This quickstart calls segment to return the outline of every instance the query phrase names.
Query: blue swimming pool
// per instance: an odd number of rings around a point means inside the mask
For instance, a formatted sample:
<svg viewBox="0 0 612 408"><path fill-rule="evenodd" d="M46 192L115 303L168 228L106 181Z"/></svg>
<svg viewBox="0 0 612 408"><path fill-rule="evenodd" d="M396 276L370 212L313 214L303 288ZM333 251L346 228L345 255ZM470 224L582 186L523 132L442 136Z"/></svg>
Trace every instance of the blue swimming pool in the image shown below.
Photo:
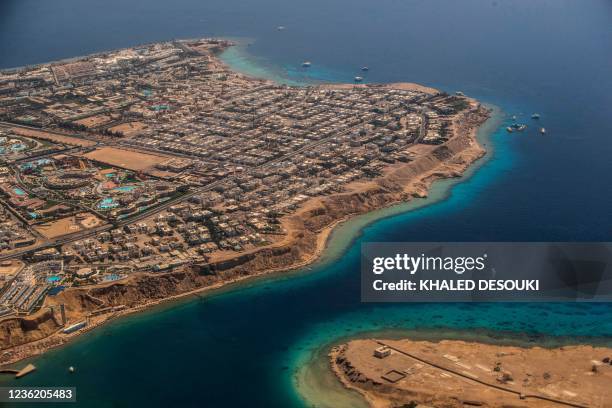
<svg viewBox="0 0 612 408"><path fill-rule="evenodd" d="M104 210L111 209L116 207L120 204L116 203L113 198L109 197L102 199L98 204L98 208Z"/></svg>
<svg viewBox="0 0 612 408"><path fill-rule="evenodd" d="M13 191L16 195L20 196L22 196L26 195L26 192L20 188L16 187L14 189L13 187Z"/></svg>
<svg viewBox="0 0 612 408"><path fill-rule="evenodd" d="M113 191L128 192L130 192L137 188L135 187L137 186L129 185L127 186L122 186L114 188Z"/></svg>

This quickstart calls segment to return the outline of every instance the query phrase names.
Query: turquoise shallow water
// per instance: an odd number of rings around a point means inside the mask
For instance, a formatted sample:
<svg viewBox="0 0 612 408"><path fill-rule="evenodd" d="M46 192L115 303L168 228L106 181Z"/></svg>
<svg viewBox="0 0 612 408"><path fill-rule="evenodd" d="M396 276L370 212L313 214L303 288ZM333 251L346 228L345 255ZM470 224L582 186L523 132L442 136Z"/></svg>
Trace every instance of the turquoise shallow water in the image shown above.
<svg viewBox="0 0 612 408"><path fill-rule="evenodd" d="M223 55L237 70L293 84L327 81L350 82L364 64L370 66L366 82L416 82L450 91L461 90L527 122L533 111L542 113L541 125L550 130L544 138L532 127L524 134L507 135L503 130L505 117L494 127L488 146L493 153L467 178L435 183L430 198L355 219L336 231L322 262L304 271L260 279L225 290L118 320L34 361L39 370L13 385L76 385L80 407L248 406L282 407L293 406L357 406L360 401L338 389L333 377L326 377L324 358L328 346L349 336L380 333L460 337L473 334L484 340L545 344L576 342L607 343L612 336L612 306L605 304L426 304L396 305L362 304L359 299L359 244L365 241L499 241L610 240L612 198L610 165L612 124L607 107L612 105L612 9L608 0L510 1L453 0L407 1L293 1L181 0L174 2L109 0L103 3L81 0L7 1L0 4L0 67L11 67L152 41L213 35L244 39L244 45ZM300 68L303 60L313 61L310 69ZM73 376L66 371L71 364L78 368Z"/></svg>

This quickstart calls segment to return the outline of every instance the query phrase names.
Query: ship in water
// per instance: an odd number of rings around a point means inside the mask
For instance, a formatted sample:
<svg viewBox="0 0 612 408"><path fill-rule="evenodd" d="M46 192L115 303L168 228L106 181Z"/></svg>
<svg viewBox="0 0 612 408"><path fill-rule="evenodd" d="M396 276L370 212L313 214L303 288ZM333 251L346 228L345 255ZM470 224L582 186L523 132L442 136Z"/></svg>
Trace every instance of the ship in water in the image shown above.
<svg viewBox="0 0 612 408"><path fill-rule="evenodd" d="M508 133L512 133L515 131L521 132L527 129L527 125L518 123L513 123L513 124L507 127L506 129Z"/></svg>
<svg viewBox="0 0 612 408"><path fill-rule="evenodd" d="M357 82L361 82L363 81L363 77L357 76L355 78L354 76L354 81Z"/></svg>
<svg viewBox="0 0 612 408"><path fill-rule="evenodd" d="M302 67L303 67L307 68L311 66L311 62L310 61L306 61L302 63Z"/></svg>
<svg viewBox="0 0 612 408"><path fill-rule="evenodd" d="M531 118L535 120L540 119L540 114L538 113L533 113L531 116Z"/></svg>
<svg viewBox="0 0 612 408"><path fill-rule="evenodd" d="M546 129L542 127L541 129L540 127L540 132L542 135L546 134Z"/></svg>
<svg viewBox="0 0 612 408"><path fill-rule="evenodd" d="M279 31L281 31L285 30L285 26L281 26L283 25L277 27L278 32Z"/></svg>
<svg viewBox="0 0 612 408"><path fill-rule="evenodd" d="M365 66L364 65L361 69L361 71L365 72L369 71L369 67Z"/></svg>

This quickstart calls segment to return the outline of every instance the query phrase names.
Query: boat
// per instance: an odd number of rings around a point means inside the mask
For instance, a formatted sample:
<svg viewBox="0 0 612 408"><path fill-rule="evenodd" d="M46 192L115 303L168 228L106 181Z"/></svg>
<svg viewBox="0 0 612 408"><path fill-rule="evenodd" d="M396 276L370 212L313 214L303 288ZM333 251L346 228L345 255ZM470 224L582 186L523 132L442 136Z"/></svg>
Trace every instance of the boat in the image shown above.
<svg viewBox="0 0 612 408"><path fill-rule="evenodd" d="M70 373L74 373L75 372L75 368L72 366L70 366L68 370Z"/></svg>
<svg viewBox="0 0 612 408"><path fill-rule="evenodd" d="M513 121L516 121L517 120L517 116L515 115L513 115L512 118Z"/></svg>
<svg viewBox="0 0 612 408"><path fill-rule="evenodd" d="M285 29L285 26L278 26L277 29L279 31L281 31Z"/></svg>
<svg viewBox="0 0 612 408"><path fill-rule="evenodd" d="M533 113L531 116L531 118L536 120L539 119L540 119L540 114L538 113Z"/></svg>
<svg viewBox="0 0 612 408"><path fill-rule="evenodd" d="M367 66L365 66L361 68L361 71L365 72L370 70L369 69Z"/></svg>
<svg viewBox="0 0 612 408"><path fill-rule="evenodd" d="M542 134L546 134L546 129L542 127L540 130L541 135Z"/></svg>
<svg viewBox="0 0 612 408"><path fill-rule="evenodd" d="M527 125L518 123L514 123L506 128L506 130L510 133L517 131L521 132L527 129Z"/></svg>
<svg viewBox="0 0 612 408"><path fill-rule="evenodd" d="M363 77L357 76L354 79L355 82L361 82L363 81Z"/></svg>
<svg viewBox="0 0 612 408"><path fill-rule="evenodd" d="M456 90L455 95L460 96L465 96L463 92L461 91L457 91Z"/></svg>
<svg viewBox="0 0 612 408"><path fill-rule="evenodd" d="M310 61L306 61L302 63L302 67L306 67L306 68L311 66L311 62Z"/></svg>

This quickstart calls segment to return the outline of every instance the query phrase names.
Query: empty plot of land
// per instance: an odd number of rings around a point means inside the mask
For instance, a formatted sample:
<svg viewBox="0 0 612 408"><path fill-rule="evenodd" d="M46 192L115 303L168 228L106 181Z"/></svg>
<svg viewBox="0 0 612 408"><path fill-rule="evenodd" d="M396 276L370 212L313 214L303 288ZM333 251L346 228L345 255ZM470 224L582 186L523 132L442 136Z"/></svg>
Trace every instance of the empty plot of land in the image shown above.
<svg viewBox="0 0 612 408"><path fill-rule="evenodd" d="M118 167L130 170L141 171L151 168L157 164L161 163L168 160L169 156L156 155L121 149L110 147L102 147L84 155L88 159Z"/></svg>
<svg viewBox="0 0 612 408"><path fill-rule="evenodd" d="M108 115L94 115L96 116L92 116L75 121L75 123L87 126L88 127L95 127L103 125L110 122L113 119Z"/></svg>
<svg viewBox="0 0 612 408"><path fill-rule="evenodd" d="M85 229L93 228L103 224L103 221L94 215L89 213L84 213L74 216L66 217L55 221L35 226L34 229L48 239L53 239L65 235L81 231Z"/></svg>
<svg viewBox="0 0 612 408"><path fill-rule="evenodd" d="M19 271L24 267L24 263L22 261L18 260L8 260L0 263L0 276L12 275Z"/></svg>
<svg viewBox="0 0 612 408"><path fill-rule="evenodd" d="M12 127L11 129L15 134L28 137L32 137L47 140L58 143L69 145L87 147L92 146L97 143L93 141L70 136L47 132L45 131L25 128L17 127Z"/></svg>
<svg viewBox="0 0 612 408"><path fill-rule="evenodd" d="M121 132L124 136L129 137L139 133L139 132L148 126L141 122L130 122L128 123L123 123L109 128L110 131L117 132Z"/></svg>

